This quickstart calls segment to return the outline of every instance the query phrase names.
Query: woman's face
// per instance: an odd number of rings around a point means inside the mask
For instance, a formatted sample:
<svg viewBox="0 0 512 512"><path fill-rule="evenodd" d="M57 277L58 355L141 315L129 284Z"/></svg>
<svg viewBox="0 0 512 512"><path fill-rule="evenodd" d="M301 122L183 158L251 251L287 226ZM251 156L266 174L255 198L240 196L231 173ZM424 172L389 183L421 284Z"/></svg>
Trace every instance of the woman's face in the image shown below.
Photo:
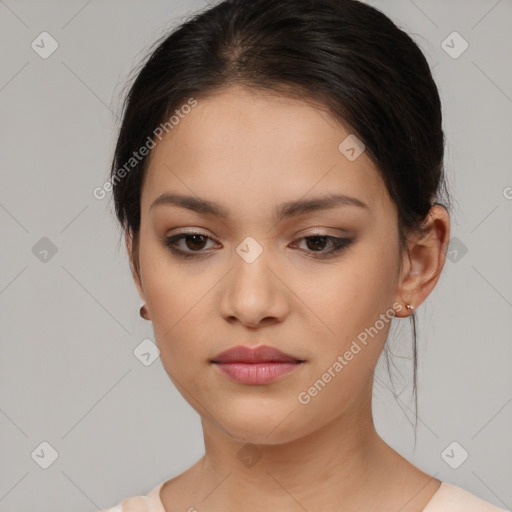
<svg viewBox="0 0 512 512"><path fill-rule="evenodd" d="M385 342L393 312L406 309L398 291L400 256L396 208L371 160L349 139L338 149L349 133L328 114L300 100L254 93L233 87L216 96L200 100L152 150L141 198L141 221L139 245L140 279L139 290L147 305L163 365L180 392L202 418L244 442L276 444L297 439L344 415L355 419L370 414L371 375ZM236 345L254 346L269 345L304 361L291 372L265 384L242 384L225 375L212 361L217 354ZM337 193L355 200L333 202L321 208L293 207L294 202L320 201ZM193 198L180 206L163 200L153 203L164 194ZM225 217L196 206L201 200L217 207ZM165 239L190 232L203 236L173 239L168 247ZM350 241L336 252L335 238Z"/></svg>

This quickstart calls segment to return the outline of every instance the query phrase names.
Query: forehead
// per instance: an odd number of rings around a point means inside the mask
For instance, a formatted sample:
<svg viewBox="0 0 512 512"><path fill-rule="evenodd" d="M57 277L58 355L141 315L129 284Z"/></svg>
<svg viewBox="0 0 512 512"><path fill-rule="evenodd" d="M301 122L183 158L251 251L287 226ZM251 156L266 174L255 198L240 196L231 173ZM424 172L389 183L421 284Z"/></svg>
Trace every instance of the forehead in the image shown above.
<svg viewBox="0 0 512 512"><path fill-rule="evenodd" d="M288 97L251 91L238 87L233 87L211 96L197 99L197 105L181 116L170 131L161 138L151 152L142 197L142 208L147 209L153 200L163 192L171 191L197 195L201 197L248 209L252 204L263 205L301 198L309 194L317 196L322 193L341 193L356 196L373 210L386 207L390 200L379 172L364 151L353 161L340 151L339 146L352 133L324 109L312 103Z"/></svg>

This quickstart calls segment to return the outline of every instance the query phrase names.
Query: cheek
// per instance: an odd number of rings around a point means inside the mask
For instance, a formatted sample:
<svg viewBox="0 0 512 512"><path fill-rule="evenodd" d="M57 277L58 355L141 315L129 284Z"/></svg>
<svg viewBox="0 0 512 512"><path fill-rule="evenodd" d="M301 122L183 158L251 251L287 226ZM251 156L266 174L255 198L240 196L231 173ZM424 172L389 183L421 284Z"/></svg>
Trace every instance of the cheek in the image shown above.
<svg viewBox="0 0 512 512"><path fill-rule="evenodd" d="M151 314L151 319L158 343L165 344L167 339L176 336L188 322L194 307L204 295L207 288L204 284L195 279L190 279L190 266L184 265L172 258L159 241L148 241L141 245L140 260L142 279L147 304Z"/></svg>
<svg viewBox="0 0 512 512"><path fill-rule="evenodd" d="M379 241L368 237L366 241L340 259L340 263L332 266L328 272L324 271L300 279L301 287L297 292L315 315L309 314L310 322L308 337L315 339L319 349L315 355L316 360L310 369L309 381L313 383L330 369L336 376L328 386L330 392L322 393L324 398L319 401L335 402L353 396L359 392L369 374L375 366L385 344L394 313L392 306L394 302L396 285L395 278L398 268L398 252L394 253L391 249L392 245L383 239ZM313 332L313 325L320 325L317 332Z"/></svg>
<svg viewBox="0 0 512 512"><path fill-rule="evenodd" d="M396 285L395 277L398 269L398 255L391 252L389 244L372 242L368 239L341 257L338 263L323 267L319 266L314 272L304 272L299 276L293 286L294 291L312 311L311 319L315 322L317 318L324 324L323 337L327 336L342 346L366 328L372 325L393 304Z"/></svg>

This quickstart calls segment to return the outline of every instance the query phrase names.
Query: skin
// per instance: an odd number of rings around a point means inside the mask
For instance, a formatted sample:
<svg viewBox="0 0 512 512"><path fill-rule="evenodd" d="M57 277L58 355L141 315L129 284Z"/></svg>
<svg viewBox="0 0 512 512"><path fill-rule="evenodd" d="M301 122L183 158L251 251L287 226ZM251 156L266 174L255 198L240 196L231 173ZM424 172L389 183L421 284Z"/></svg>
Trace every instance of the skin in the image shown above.
<svg viewBox="0 0 512 512"><path fill-rule="evenodd" d="M377 170L365 152L351 162L337 148L350 132L319 105L301 100L231 87L202 100L152 150L141 196L141 226L138 240L126 231L127 250L133 256L132 271L140 296L147 306L164 368L175 385L201 417L206 454L185 472L166 482L160 494L165 510L238 511L274 510L357 511L421 511L439 487L440 481L419 470L387 445L375 431L371 408L373 372L392 323L388 322L308 404L299 403L298 394L308 390L366 328L397 303L397 317L408 317L407 303L418 308L436 285L444 264L450 231L449 216L443 206L433 206L425 221L425 234L408 233L408 251L400 252L397 210ZM210 361L217 353L236 345L255 346L266 343L306 361L297 370L269 384L257 386L242 385L228 379ZM341 206L275 222L271 213L278 203L322 196L335 192L358 198L369 207ZM218 203L230 212L225 219L171 205L149 206L163 192L190 195ZM187 259L171 254L164 237L191 230L208 236L205 242L182 239L177 246L187 252L202 251L199 257ZM328 258L314 259L320 254L327 254L332 247L328 241L317 248L303 238L318 233L355 239L350 246ZM254 238L264 251L253 263L247 263L235 250L248 235ZM247 444L262 457L251 468L243 464L236 454Z"/></svg>

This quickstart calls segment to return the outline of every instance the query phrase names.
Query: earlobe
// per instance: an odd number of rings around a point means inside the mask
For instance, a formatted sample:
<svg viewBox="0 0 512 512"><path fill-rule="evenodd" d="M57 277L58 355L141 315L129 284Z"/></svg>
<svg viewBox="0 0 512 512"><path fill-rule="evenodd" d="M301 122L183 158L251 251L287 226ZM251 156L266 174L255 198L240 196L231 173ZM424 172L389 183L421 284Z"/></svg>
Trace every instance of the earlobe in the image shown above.
<svg viewBox="0 0 512 512"><path fill-rule="evenodd" d="M140 307L139 312L140 317L146 320L150 320L151 319L147 310L147 308L145 304L144 304Z"/></svg>

